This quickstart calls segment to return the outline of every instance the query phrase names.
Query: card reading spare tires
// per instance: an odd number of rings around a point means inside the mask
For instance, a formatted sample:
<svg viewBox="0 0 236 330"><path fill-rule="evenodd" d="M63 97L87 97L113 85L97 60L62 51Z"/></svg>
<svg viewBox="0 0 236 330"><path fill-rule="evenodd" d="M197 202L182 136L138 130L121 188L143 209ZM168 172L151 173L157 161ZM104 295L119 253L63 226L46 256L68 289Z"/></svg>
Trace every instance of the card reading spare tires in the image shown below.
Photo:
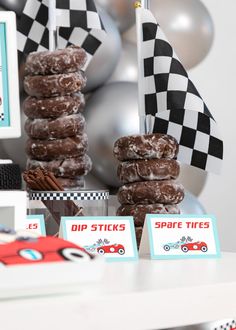
<svg viewBox="0 0 236 330"><path fill-rule="evenodd" d="M220 256L220 250L216 224L216 220L214 216L208 215L148 215L147 214L144 226L143 234L139 251L141 255L150 254L152 259L165 259L188 258L212 258Z"/></svg>

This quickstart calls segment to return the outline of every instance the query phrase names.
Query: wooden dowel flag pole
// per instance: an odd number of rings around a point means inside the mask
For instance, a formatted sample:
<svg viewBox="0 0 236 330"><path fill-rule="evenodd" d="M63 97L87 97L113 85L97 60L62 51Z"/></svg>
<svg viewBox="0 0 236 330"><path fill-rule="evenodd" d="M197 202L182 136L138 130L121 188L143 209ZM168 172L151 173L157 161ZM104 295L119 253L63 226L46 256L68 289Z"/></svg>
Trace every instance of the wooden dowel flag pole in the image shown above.
<svg viewBox="0 0 236 330"><path fill-rule="evenodd" d="M49 0L49 19L48 23L49 33L49 49L50 51L54 51L56 49L57 45L56 38L57 40L57 31L56 12L56 0Z"/></svg>

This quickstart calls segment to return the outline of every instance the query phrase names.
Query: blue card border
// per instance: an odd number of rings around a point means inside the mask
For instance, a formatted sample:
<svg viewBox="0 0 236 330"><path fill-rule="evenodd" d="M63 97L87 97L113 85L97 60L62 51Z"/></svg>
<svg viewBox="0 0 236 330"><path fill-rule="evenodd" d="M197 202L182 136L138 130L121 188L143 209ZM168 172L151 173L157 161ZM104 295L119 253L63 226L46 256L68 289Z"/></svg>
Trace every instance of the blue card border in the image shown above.
<svg viewBox="0 0 236 330"><path fill-rule="evenodd" d="M6 32L6 23L4 23L0 22L0 47L2 62L2 75L3 97L3 106L4 120L0 122L0 127L10 127L10 123L9 100L9 92L8 71L7 51Z"/></svg>
<svg viewBox="0 0 236 330"><path fill-rule="evenodd" d="M46 228L45 224L44 215L40 214L37 214L33 215L27 215L27 220L35 219L39 219L40 221L41 230L41 234L44 236L46 236Z"/></svg>
<svg viewBox="0 0 236 330"><path fill-rule="evenodd" d="M132 257L121 257L119 258L105 257L106 261L110 262L114 261L118 262L125 261L136 261L140 258L139 257L137 246L136 236L135 231L134 221L133 217L129 217L111 216L112 217L106 216L96 216L92 217L62 217L61 220L61 226L64 240L68 240L67 236L66 225L65 225L67 221L72 221L79 220L77 221L83 220L90 221L99 220L103 221L108 220L122 221L123 220L129 220L130 224L132 241L133 247L134 256Z"/></svg>
<svg viewBox="0 0 236 330"><path fill-rule="evenodd" d="M169 214L167 215L163 215L147 214L146 217L146 225L147 223L149 241L150 253L152 259L162 260L179 259L204 259L219 258L221 257L220 244L218 234L216 221L216 217L213 215L208 214L204 215L192 215L194 214L188 215L184 214L178 215L174 214L174 215ZM170 218L176 218L180 219L187 218L193 219L192 218L206 219L204 218L211 218L212 223L213 227L213 231L217 253L216 254L206 255L185 255L181 256L171 255L166 256L162 255L156 255L154 252L154 248L152 231L150 221L151 218L161 219L165 218L169 219Z"/></svg>

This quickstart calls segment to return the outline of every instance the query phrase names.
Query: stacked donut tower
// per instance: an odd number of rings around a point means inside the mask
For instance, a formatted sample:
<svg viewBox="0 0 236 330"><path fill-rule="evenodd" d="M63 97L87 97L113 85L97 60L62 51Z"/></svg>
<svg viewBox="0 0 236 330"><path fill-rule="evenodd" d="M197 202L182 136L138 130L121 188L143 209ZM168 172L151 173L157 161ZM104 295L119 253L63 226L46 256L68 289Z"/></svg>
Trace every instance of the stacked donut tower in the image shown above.
<svg viewBox="0 0 236 330"><path fill-rule="evenodd" d="M24 86L26 93L29 95L24 102L23 107L24 112L28 118L25 124L25 131L29 137L26 147L26 151L29 158L27 162L27 169L32 169L40 168L52 172L58 180L61 186L65 189L74 189L83 186L83 176L87 174L91 169L92 163L89 157L86 153L88 148L88 140L85 131L85 119L81 113L85 104L83 95L81 91L85 86L86 82L86 78L81 70L86 61L86 53L82 48L74 46L61 50L31 53L26 59Z"/></svg>
<svg viewBox="0 0 236 330"><path fill-rule="evenodd" d="M121 138L117 140L114 146L114 155L121 162L118 167L118 176L120 180L124 185L118 190L118 199L121 205L117 211L117 216L133 216L135 222L137 242L140 243L141 236L146 214L179 214L180 212L178 205L184 198L184 190L183 186L175 181L179 175L180 167L176 159L178 152L178 143L174 138L168 135L160 134L150 134L148 135L135 135Z"/></svg>

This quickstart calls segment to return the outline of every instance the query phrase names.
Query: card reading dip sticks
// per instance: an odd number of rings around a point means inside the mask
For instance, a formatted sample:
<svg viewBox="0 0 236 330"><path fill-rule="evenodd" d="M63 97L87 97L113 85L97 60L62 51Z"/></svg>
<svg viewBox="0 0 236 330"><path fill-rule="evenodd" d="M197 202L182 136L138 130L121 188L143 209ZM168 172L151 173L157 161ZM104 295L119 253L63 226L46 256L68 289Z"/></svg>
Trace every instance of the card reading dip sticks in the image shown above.
<svg viewBox="0 0 236 330"><path fill-rule="evenodd" d="M82 246L87 252L104 256L108 261L130 261L138 259L137 244L135 235L134 222L132 217L62 217L60 231L60 237Z"/></svg>

